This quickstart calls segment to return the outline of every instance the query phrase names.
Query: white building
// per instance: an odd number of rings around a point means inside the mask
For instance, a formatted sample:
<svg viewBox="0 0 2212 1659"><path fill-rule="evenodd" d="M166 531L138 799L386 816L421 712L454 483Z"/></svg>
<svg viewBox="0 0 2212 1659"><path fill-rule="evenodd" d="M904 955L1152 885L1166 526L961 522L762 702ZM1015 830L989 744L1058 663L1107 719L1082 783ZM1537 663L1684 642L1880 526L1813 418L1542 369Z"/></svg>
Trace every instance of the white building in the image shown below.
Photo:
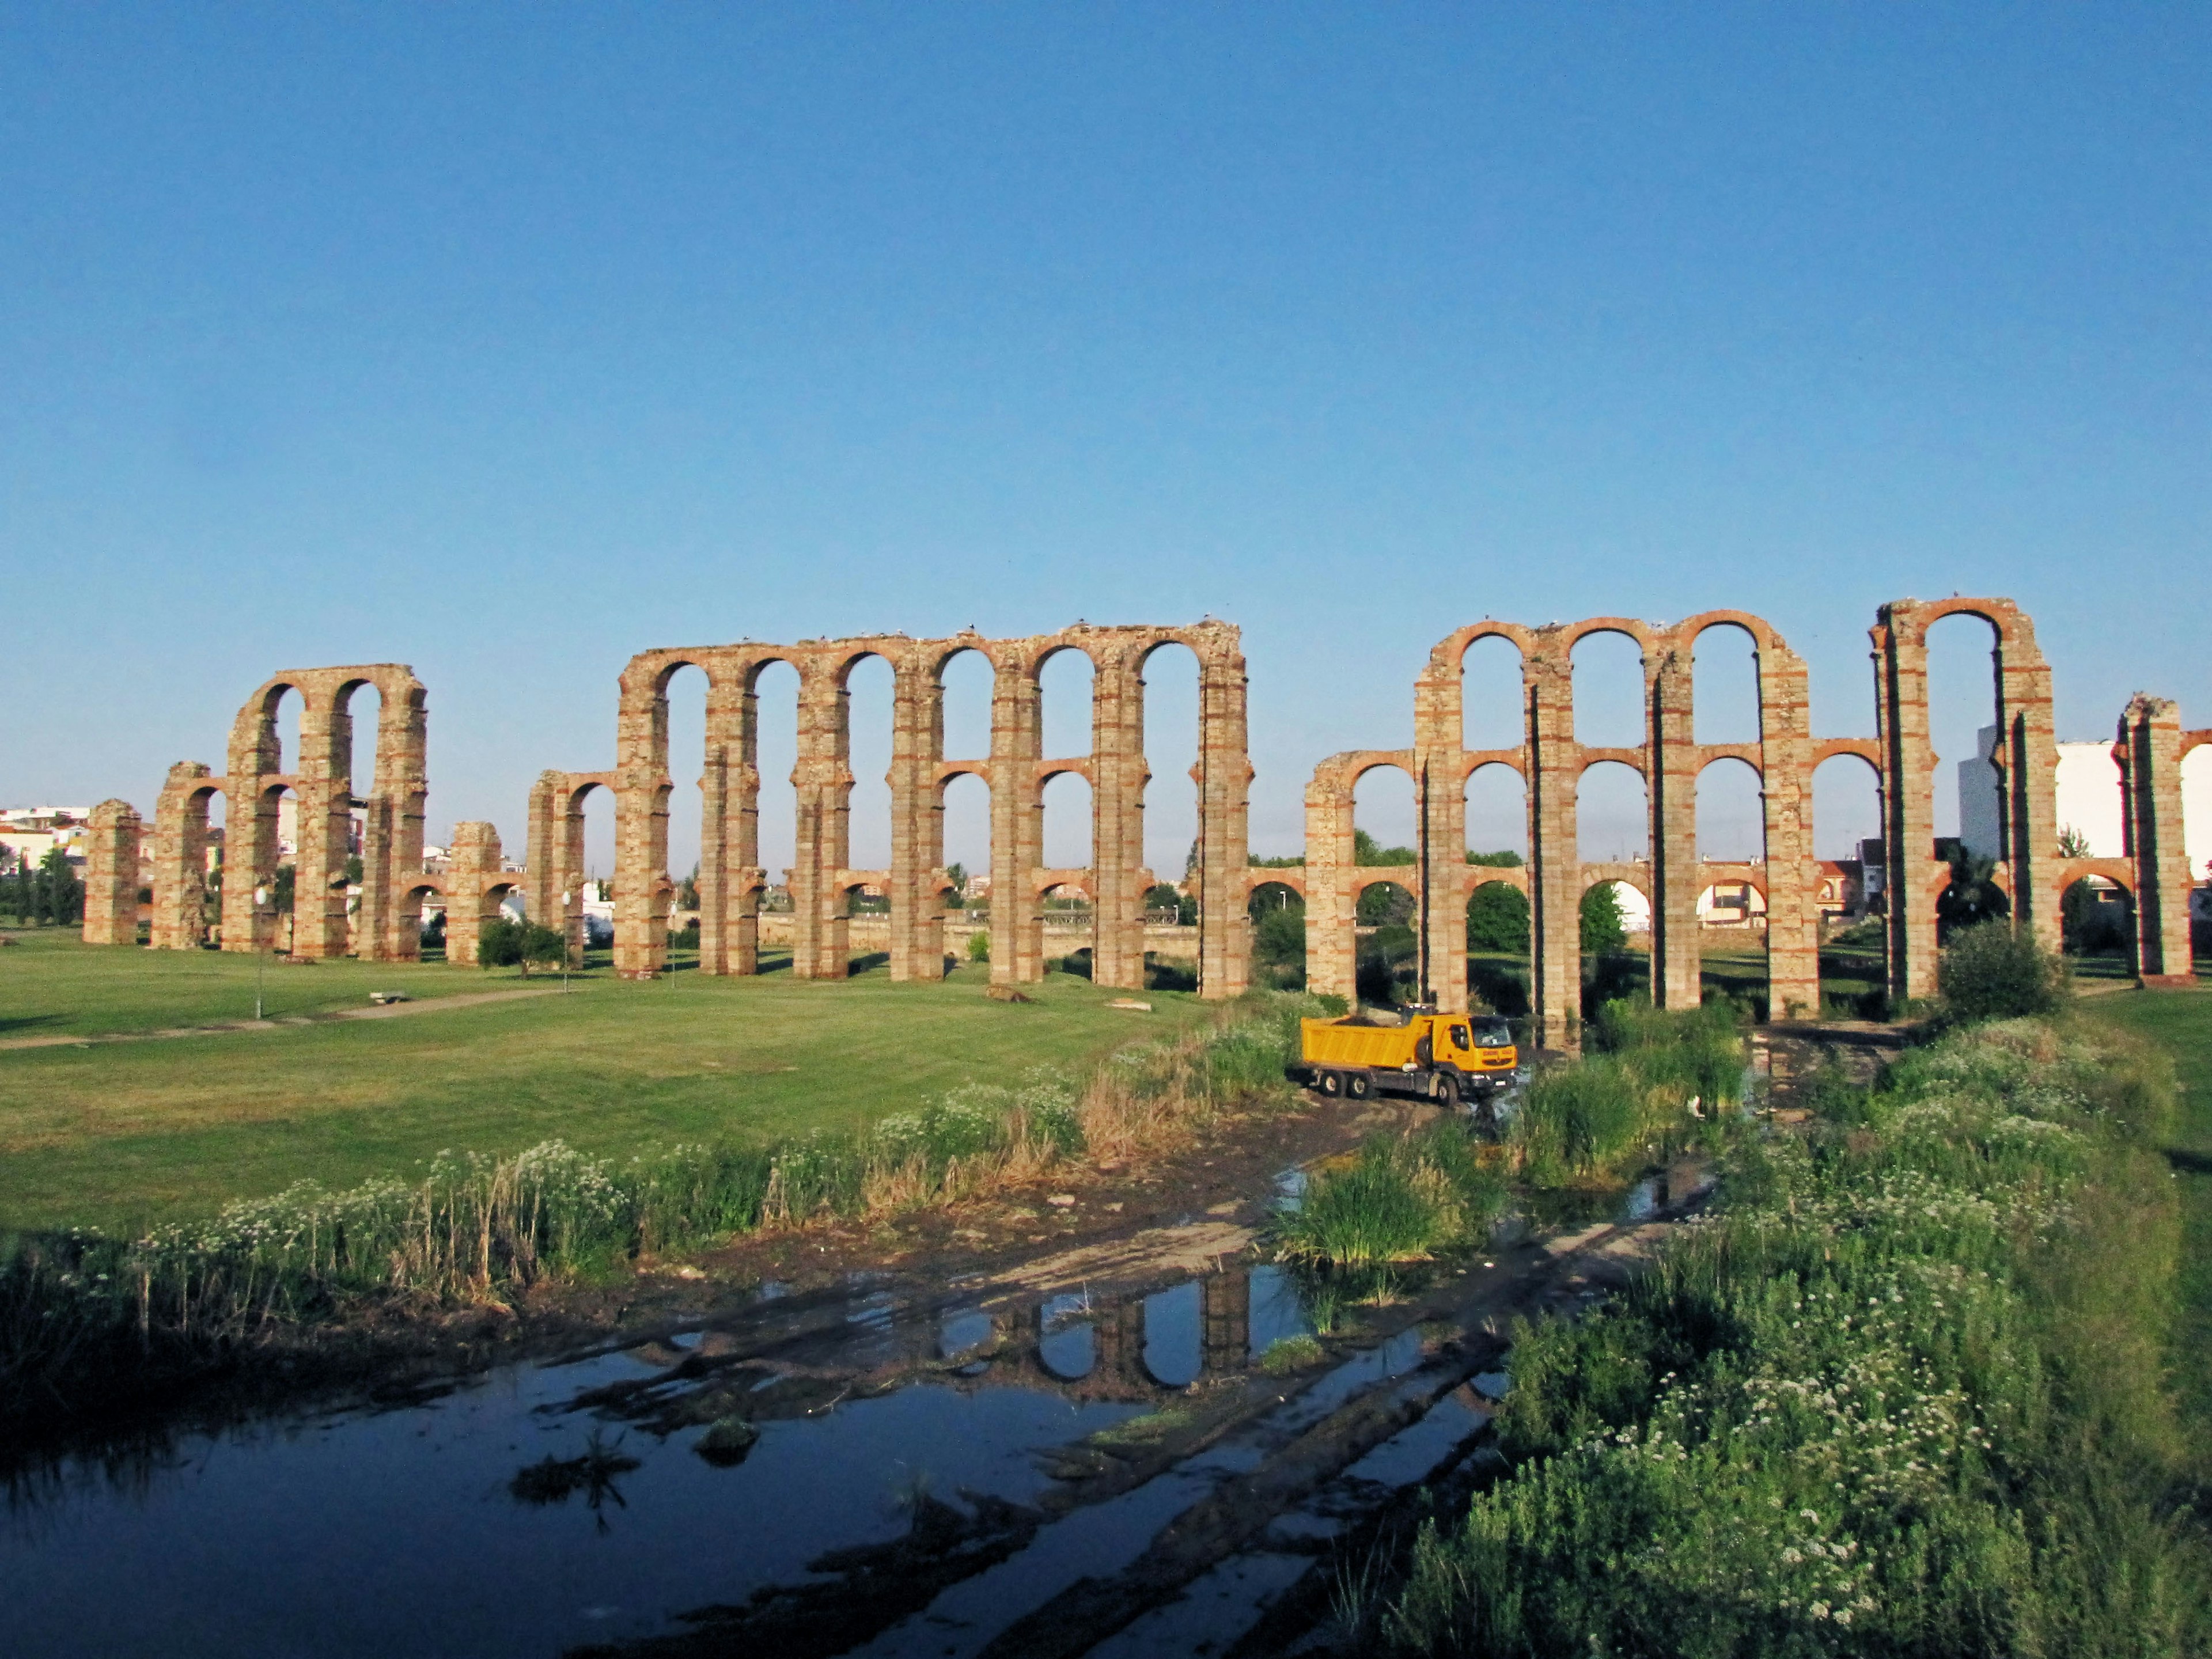
<svg viewBox="0 0 2212 1659"><path fill-rule="evenodd" d="M2126 854L2120 769L2106 741L2057 743L2057 821L2061 830L2074 829L2086 838L2089 857L2118 858ZM1998 729L1990 726L1979 732L1977 755L1957 766L1960 835L1970 850L1981 856L1997 857L2000 848L1997 775L1992 763ZM2212 854L2212 756L2199 749L2184 763L2182 782L2185 847L2193 877L2204 878Z"/></svg>
<svg viewBox="0 0 2212 1659"><path fill-rule="evenodd" d="M87 858L82 843L88 832L90 807L41 805L24 808L0 809L0 847L7 848L15 860L21 860L35 868L55 846L63 847L73 865L82 866Z"/></svg>

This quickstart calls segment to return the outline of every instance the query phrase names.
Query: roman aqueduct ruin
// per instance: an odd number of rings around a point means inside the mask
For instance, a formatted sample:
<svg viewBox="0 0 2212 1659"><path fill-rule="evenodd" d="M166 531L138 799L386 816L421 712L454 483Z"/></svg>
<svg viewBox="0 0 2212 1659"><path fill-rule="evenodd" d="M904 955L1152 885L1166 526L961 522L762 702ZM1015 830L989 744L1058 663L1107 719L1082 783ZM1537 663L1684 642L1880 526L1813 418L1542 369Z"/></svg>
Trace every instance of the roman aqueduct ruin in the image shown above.
<svg viewBox="0 0 2212 1659"><path fill-rule="evenodd" d="M1078 626L1024 639L878 637L644 651L621 674L614 763L605 771L544 771L531 793L525 867L509 871L491 824L457 825L444 870L425 870L426 690L406 666L386 664L283 672L258 688L234 720L224 773L192 762L171 768L152 824L152 946L203 947L210 801L226 803L220 947L267 949L273 919L253 895L276 878L281 798L297 803L291 952L302 958L415 959L424 900L444 904L448 961L473 963L481 927L514 895L581 945L584 801L597 788L614 798L614 967L625 978L661 975L678 886L668 866L670 678L693 666L708 678L699 902L699 971L744 975L761 970L759 675L781 662L799 676L790 972L805 980L846 976L851 895L870 887L888 899L890 976L926 981L945 974L945 787L963 774L982 778L991 794L991 979L1019 985L1043 976L1044 896L1073 883L1090 894L1093 979L1109 988L1145 984L1145 662L1163 646L1186 646L1199 662L1196 888L1199 988L1207 998L1233 997L1249 983L1249 897L1267 883L1295 889L1306 902L1308 984L1317 991L1353 994L1359 896L1378 882L1412 886L1429 994L1447 1010L1468 1006L1466 905L1479 883L1502 880L1524 892L1532 908L1531 1036L1541 1047L1572 1044L1582 981L1577 916L1582 893L1601 881L1632 884L1651 906L1651 995L1662 1006L1692 1006L1700 995L1698 894L1723 879L1755 886L1765 901L1770 1008L1777 1018L1816 1017L1820 1008L1810 781L1825 759L1858 755L1877 775L1887 872L1886 978L1893 998L1924 998L1935 990L1937 900L1952 872L1936 853L1927 688L1928 629L1953 613L1981 617L1994 629L2001 850L1995 877L2017 925L2057 946L2061 896L2076 879L2103 877L2136 905L2136 972L2152 985L2188 981L2190 874L2182 837L2180 763L2212 731L2183 731L2172 702L2138 694L2119 716L2116 740L2128 852L2116 860L2060 855L2051 675L2028 618L2007 599L1886 604L1872 631L1878 736L1820 739L1809 729L1806 665L1769 623L1744 611L1712 611L1670 625L1610 617L1534 628L1486 620L1439 641L1415 683L1413 746L1330 756L1308 787L1304 867L1252 867L1247 851L1246 671L1237 628L1212 619L1183 628ZM849 677L872 657L893 673L890 867L850 867ZM1577 742L1571 655L1578 640L1604 632L1632 640L1643 659L1643 741L1601 749ZM1702 744L1694 740L1692 664L1700 634L1740 628L1756 647L1757 741ZM135 942L143 820L126 802L108 800L92 818L84 936L89 943ZM1604 762L1632 767L1644 781L1649 860L1588 863L1577 848L1577 793L1584 771ZM1723 864L1698 857L1697 778L1720 760L1742 761L1759 779L1764 860ZM1472 750L1463 742L1462 661L1474 642L1495 635L1520 653L1520 742ZM1401 768L1413 781L1420 866L1363 868L1355 862L1354 790L1376 768ZM1468 779L1492 764L1520 776L1530 857L1520 869L1463 864ZM1081 652L1094 672L1090 754L1043 753L1041 673L1059 652ZM988 659L993 678L988 756L945 756L945 666L969 650ZM1043 865L1043 789L1072 772L1091 787L1092 862L1081 871ZM366 685L380 697L373 776L354 779L351 696ZM287 690L301 698L297 770L283 773L276 714ZM348 915L355 811L362 813L358 909Z"/></svg>

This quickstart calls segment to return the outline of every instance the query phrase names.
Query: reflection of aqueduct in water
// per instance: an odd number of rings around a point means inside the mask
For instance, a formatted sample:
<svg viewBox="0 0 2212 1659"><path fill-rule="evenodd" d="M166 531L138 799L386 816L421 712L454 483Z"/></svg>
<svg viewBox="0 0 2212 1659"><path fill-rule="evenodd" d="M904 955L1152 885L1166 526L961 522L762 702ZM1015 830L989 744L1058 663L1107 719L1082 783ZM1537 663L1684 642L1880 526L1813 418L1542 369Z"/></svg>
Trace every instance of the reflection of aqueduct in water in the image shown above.
<svg viewBox="0 0 2212 1659"><path fill-rule="evenodd" d="M2189 977L2189 872L2181 835L2180 762L2212 732L2182 732L2172 702L2139 695L2121 715L2117 744L2128 850L2119 860L2060 855L2051 676L2027 618L2005 599L1885 605L1874 628L1877 737L1820 739L1810 733L1805 665L1765 621L1741 611L1712 611L1670 626L1612 617L1536 628L1486 621L1447 635L1415 682L1413 747L1339 754L1320 763L1308 791L1305 866L1249 868L1244 664L1237 629L1212 620L1185 628L1087 627L1021 639L874 637L641 653L622 674L615 765L604 772L545 772L532 793L526 874L507 871L490 824L458 825L446 871L423 870L426 694L410 670L392 664L284 672L258 689L234 722L225 774L189 762L172 768L154 823L152 945L160 949L202 945L210 801L227 803L222 947L262 949L273 937L252 894L276 872L279 800L289 789L298 803L293 950L299 957L412 960L424 897L445 902L449 961L473 963L479 928L514 892L580 936L584 799L605 787L616 804L615 966L624 977L651 978L664 970L676 885L667 868L669 678L694 665L708 679L700 889L700 970L739 975L760 970L759 674L775 662L799 674L792 971L803 979L846 975L850 896L867 885L887 896L893 979L932 980L945 974L944 795L953 777L981 777L991 798L992 979L1028 983L1042 977L1044 895L1077 882L1092 896L1093 978L1107 987L1144 984L1144 663L1163 646L1186 646L1199 660L1196 887L1201 991L1230 997L1249 983L1249 896L1272 882L1297 890L1307 902L1309 982L1316 990L1352 993L1360 893L1410 872L1354 864L1353 790L1366 771L1395 766L1413 777L1423 862L1410 878L1425 942L1425 977L1443 1007L1466 1006L1466 902L1479 882L1505 881L1527 894L1533 913L1531 1008L1539 1043L1571 1043L1580 985L1578 901L1597 882L1627 881L1651 904L1653 1000L1687 1006L1699 997L1698 895L1719 879L1747 882L1765 898L1770 1007L1784 1018L1820 1011L1811 775L1829 757L1857 755L1878 775L1886 859L1887 987L1899 999L1934 990L1936 900L1951 872L1936 854L1926 681L1928 628L1956 612L1983 617L1994 629L2002 848L1996 877L2019 924L2056 947L2062 893L2085 875L2117 883L2137 906L2136 969L2148 983ZM893 671L890 866L850 868L849 676L871 657ZM1627 635L1643 655L1642 742L1604 749L1576 740L1571 657L1577 641L1601 632ZM1749 744L1698 744L1692 727L1692 654L1700 633L1741 628L1756 645L1759 737ZM1585 769L1608 762L1634 769L1647 792L1649 862L1585 862L1577 848L1577 795ZM139 817L125 802L94 811L85 938L119 945L135 937ZM1747 763L1760 779L1764 860L1740 865L1702 861L1695 833L1698 775L1721 759ZM1475 641L1495 635L1521 653L1521 742L1470 750L1463 740L1462 659ZM1468 780L1493 764L1522 779L1530 858L1521 870L1464 866ZM1094 672L1091 754L1044 755L1040 673L1061 651L1082 652ZM989 755L971 760L944 755L945 668L970 650L993 671ZM1091 786L1093 863L1082 872L1043 866L1043 788L1072 772ZM380 696L374 775L364 791L351 776L351 696L366 684ZM281 772L276 710L287 690L302 698L297 770ZM348 916L346 867L353 811L362 812L359 911Z"/></svg>

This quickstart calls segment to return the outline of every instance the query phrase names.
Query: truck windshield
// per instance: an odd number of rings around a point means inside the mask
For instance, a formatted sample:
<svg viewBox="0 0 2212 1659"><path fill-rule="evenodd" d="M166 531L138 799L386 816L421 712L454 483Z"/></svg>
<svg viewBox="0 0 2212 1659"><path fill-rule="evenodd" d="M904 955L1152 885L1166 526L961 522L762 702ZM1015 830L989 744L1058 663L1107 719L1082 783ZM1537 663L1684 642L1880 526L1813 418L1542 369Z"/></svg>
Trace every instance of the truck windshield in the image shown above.
<svg viewBox="0 0 2212 1659"><path fill-rule="evenodd" d="M1513 1041L1509 1025L1502 1019L1475 1021L1474 1037L1477 1046L1489 1048L1510 1046Z"/></svg>

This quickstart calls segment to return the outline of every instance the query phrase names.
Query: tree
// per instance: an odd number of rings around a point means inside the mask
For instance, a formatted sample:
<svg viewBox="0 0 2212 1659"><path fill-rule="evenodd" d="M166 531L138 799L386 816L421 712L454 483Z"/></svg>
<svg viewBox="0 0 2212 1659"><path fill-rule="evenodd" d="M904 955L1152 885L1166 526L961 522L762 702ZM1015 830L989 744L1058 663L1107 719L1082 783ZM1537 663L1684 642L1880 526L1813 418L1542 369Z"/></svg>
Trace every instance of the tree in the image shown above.
<svg viewBox="0 0 2212 1659"><path fill-rule="evenodd" d="M525 930L522 924L501 916L483 923L479 932L477 948L478 965L485 969L516 966L523 963L522 947Z"/></svg>
<svg viewBox="0 0 2212 1659"><path fill-rule="evenodd" d="M1252 932L1254 960L1267 967L1304 966L1306 952L1306 933L1304 909L1301 907L1268 908L1261 915Z"/></svg>
<svg viewBox="0 0 2212 1659"><path fill-rule="evenodd" d="M1625 918L1612 882L1599 882L1585 891L1580 902L1580 947L1584 957L1600 955L1623 951L1627 941Z"/></svg>
<svg viewBox="0 0 2212 1659"><path fill-rule="evenodd" d="M289 914L294 911L296 889L296 867L292 865L280 865L271 882L270 908L275 914Z"/></svg>
<svg viewBox="0 0 2212 1659"><path fill-rule="evenodd" d="M1416 865L1419 856L1413 848L1401 847L1389 848L1381 847L1366 831L1355 828L1355 864L1363 866L1395 866Z"/></svg>
<svg viewBox="0 0 2212 1659"><path fill-rule="evenodd" d="M1947 842L1947 857L1950 868L1950 883L1937 900L1936 909L1939 933L1947 939L1951 932L2009 915L2009 901L1994 879L1996 860L1974 854L1962 842L1953 841Z"/></svg>
<svg viewBox="0 0 2212 1659"><path fill-rule="evenodd" d="M85 893L64 849L58 846L50 848L41 862L38 878L39 896L36 907L42 918L60 926L82 921Z"/></svg>
<svg viewBox="0 0 2212 1659"><path fill-rule="evenodd" d="M1527 955L1530 946L1530 908L1524 894L1504 882L1493 881L1477 887L1468 904L1468 944L1470 950Z"/></svg>
<svg viewBox="0 0 2212 1659"><path fill-rule="evenodd" d="M2057 843L2058 856L2068 859L2086 858L2092 855L2087 835L2074 825L2061 826Z"/></svg>
<svg viewBox="0 0 2212 1659"><path fill-rule="evenodd" d="M565 963L568 942L562 931L549 926L532 923L524 927L520 944L519 954L525 977L533 964L550 968L558 968Z"/></svg>
<svg viewBox="0 0 2212 1659"><path fill-rule="evenodd" d="M968 890L969 878L963 864L956 862L948 868L946 874L956 906L964 900Z"/></svg>
<svg viewBox="0 0 2212 1659"><path fill-rule="evenodd" d="M1522 866L1524 860L1517 852L1508 848L1480 853L1470 848L1466 854L1466 862L1472 866L1505 867L1511 868Z"/></svg>
<svg viewBox="0 0 2212 1659"><path fill-rule="evenodd" d="M2067 982L2063 963L2044 954L2027 933L2014 930L2007 921L1993 919L1959 928L1944 950L1938 963L1938 988L1951 1016L1963 1021L2015 1018L2051 1012L2066 995Z"/></svg>

